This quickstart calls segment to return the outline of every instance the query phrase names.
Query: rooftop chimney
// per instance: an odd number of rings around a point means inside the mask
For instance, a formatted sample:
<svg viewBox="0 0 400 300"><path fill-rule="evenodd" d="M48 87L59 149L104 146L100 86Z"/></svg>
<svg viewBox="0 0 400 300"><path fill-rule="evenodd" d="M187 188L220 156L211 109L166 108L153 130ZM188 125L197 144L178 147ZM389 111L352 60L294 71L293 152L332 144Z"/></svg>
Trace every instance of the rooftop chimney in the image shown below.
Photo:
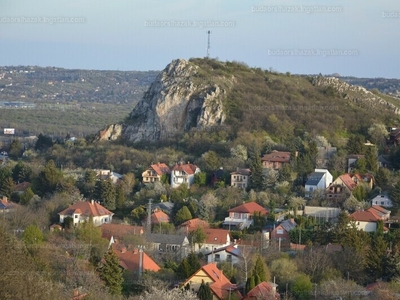
<svg viewBox="0 0 400 300"><path fill-rule="evenodd" d="M94 200L92 198L91 203L93 206L94 204Z"/></svg>

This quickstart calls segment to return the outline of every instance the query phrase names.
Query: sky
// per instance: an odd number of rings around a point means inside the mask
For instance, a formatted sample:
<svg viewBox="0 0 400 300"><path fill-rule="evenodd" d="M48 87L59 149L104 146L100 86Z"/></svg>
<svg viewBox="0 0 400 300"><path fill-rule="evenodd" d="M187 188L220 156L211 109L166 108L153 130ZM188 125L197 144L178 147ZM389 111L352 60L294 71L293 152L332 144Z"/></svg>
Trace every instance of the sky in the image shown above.
<svg viewBox="0 0 400 300"><path fill-rule="evenodd" d="M337 73L343 76L400 78L400 0L275 0L262 1L242 0L50 0L0 0L0 66L23 65L50 66L79 69L114 70L161 70L174 59L181 58L205 57L207 53L207 31L211 31L210 38L210 57L225 61L242 61L250 66L297 74L330 74Z"/></svg>

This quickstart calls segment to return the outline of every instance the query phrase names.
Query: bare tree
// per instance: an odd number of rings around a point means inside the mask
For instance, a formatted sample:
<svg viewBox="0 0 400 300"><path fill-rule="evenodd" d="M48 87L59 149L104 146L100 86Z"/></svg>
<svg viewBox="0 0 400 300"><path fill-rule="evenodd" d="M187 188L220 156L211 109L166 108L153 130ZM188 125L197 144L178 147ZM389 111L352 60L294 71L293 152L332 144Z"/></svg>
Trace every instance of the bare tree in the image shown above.
<svg viewBox="0 0 400 300"><path fill-rule="evenodd" d="M150 292L146 291L144 294L139 297L139 300L161 300L159 299L168 300L197 300L198 298L193 292L185 290L183 290L175 288L171 290L169 290L162 288L161 289L157 287L153 286Z"/></svg>

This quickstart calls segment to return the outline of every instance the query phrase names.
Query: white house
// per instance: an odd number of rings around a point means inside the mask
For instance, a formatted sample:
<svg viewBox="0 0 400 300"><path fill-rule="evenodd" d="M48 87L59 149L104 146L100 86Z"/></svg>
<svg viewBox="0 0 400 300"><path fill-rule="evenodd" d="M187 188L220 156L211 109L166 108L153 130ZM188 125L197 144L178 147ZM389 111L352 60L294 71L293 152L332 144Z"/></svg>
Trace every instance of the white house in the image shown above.
<svg viewBox="0 0 400 300"><path fill-rule="evenodd" d="M196 243L195 242L194 249L195 252L199 252L206 253L232 244L233 240L230 234L230 231L225 229L215 228L203 228L205 235L206 233L206 238L202 244Z"/></svg>
<svg viewBox="0 0 400 300"><path fill-rule="evenodd" d="M105 223L111 223L112 219L113 213L105 208L101 205L93 200L89 201L80 201L75 203L66 209L58 213L60 217L60 223L64 223L65 218L70 217L73 219L73 224L77 225L80 223L88 222L92 218L94 225L99 226Z"/></svg>
<svg viewBox="0 0 400 300"><path fill-rule="evenodd" d="M194 175L200 172L200 170L196 165L188 163L189 164L182 164L184 163L177 164L172 168L171 177L171 187L174 188L178 187L182 184L186 184L189 188L194 182Z"/></svg>
<svg viewBox="0 0 400 300"><path fill-rule="evenodd" d="M323 192L325 192L326 188L332 183L333 179L332 175L330 173L327 169L315 169L315 171L309 176L307 181L305 185L305 197L310 198L313 192L317 190L319 190Z"/></svg>
<svg viewBox="0 0 400 300"><path fill-rule="evenodd" d="M243 169L237 168L237 171L231 173L231 186L241 188L247 188L249 184L249 180L251 172L251 170L249 169Z"/></svg>
<svg viewBox="0 0 400 300"><path fill-rule="evenodd" d="M235 264L239 263L243 256L237 244L233 245L230 245L222 247L210 252L206 253L205 255L207 262L207 263L218 262L216 263L225 261L230 263Z"/></svg>
<svg viewBox="0 0 400 300"><path fill-rule="evenodd" d="M362 230L366 232L375 232L378 227L378 222L388 220L390 217L390 211L383 208L379 206L373 206L364 211L357 211L350 215L351 220L354 222L358 230Z"/></svg>
<svg viewBox="0 0 400 300"><path fill-rule="evenodd" d="M229 214L229 217L226 217L224 222L222 223L225 228L233 229L235 227L241 230L245 228L249 228L253 223L253 217L254 213L259 213L265 218L269 211L255 202L248 202L228 210Z"/></svg>
<svg viewBox="0 0 400 300"><path fill-rule="evenodd" d="M378 205L383 207L387 207L388 208L393 207L393 204L391 200L387 195L383 194L379 194L371 200L371 205Z"/></svg>

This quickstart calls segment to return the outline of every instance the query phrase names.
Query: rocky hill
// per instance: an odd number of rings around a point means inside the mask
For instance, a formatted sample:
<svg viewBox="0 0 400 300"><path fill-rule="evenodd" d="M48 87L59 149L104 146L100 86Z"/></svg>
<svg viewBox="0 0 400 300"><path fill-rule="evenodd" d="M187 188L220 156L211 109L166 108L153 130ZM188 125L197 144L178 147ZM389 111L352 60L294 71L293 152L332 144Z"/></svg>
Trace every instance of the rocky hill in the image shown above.
<svg viewBox="0 0 400 300"><path fill-rule="evenodd" d="M188 60L178 59L173 61L158 75L141 100L122 124L114 124L100 131L97 140L115 140L119 138L131 142L165 140L172 137L177 138L186 133L193 134L200 132L209 132L222 131L231 137L237 136L241 131L263 130L278 138L296 136L296 131L307 131L317 133L352 132L364 130L374 122L387 123L398 123L399 107L389 102L379 95L371 93L364 88L350 85L336 78L295 76L288 74L280 74L255 68L250 68L243 64L234 62L221 62L211 59L194 59Z"/></svg>

